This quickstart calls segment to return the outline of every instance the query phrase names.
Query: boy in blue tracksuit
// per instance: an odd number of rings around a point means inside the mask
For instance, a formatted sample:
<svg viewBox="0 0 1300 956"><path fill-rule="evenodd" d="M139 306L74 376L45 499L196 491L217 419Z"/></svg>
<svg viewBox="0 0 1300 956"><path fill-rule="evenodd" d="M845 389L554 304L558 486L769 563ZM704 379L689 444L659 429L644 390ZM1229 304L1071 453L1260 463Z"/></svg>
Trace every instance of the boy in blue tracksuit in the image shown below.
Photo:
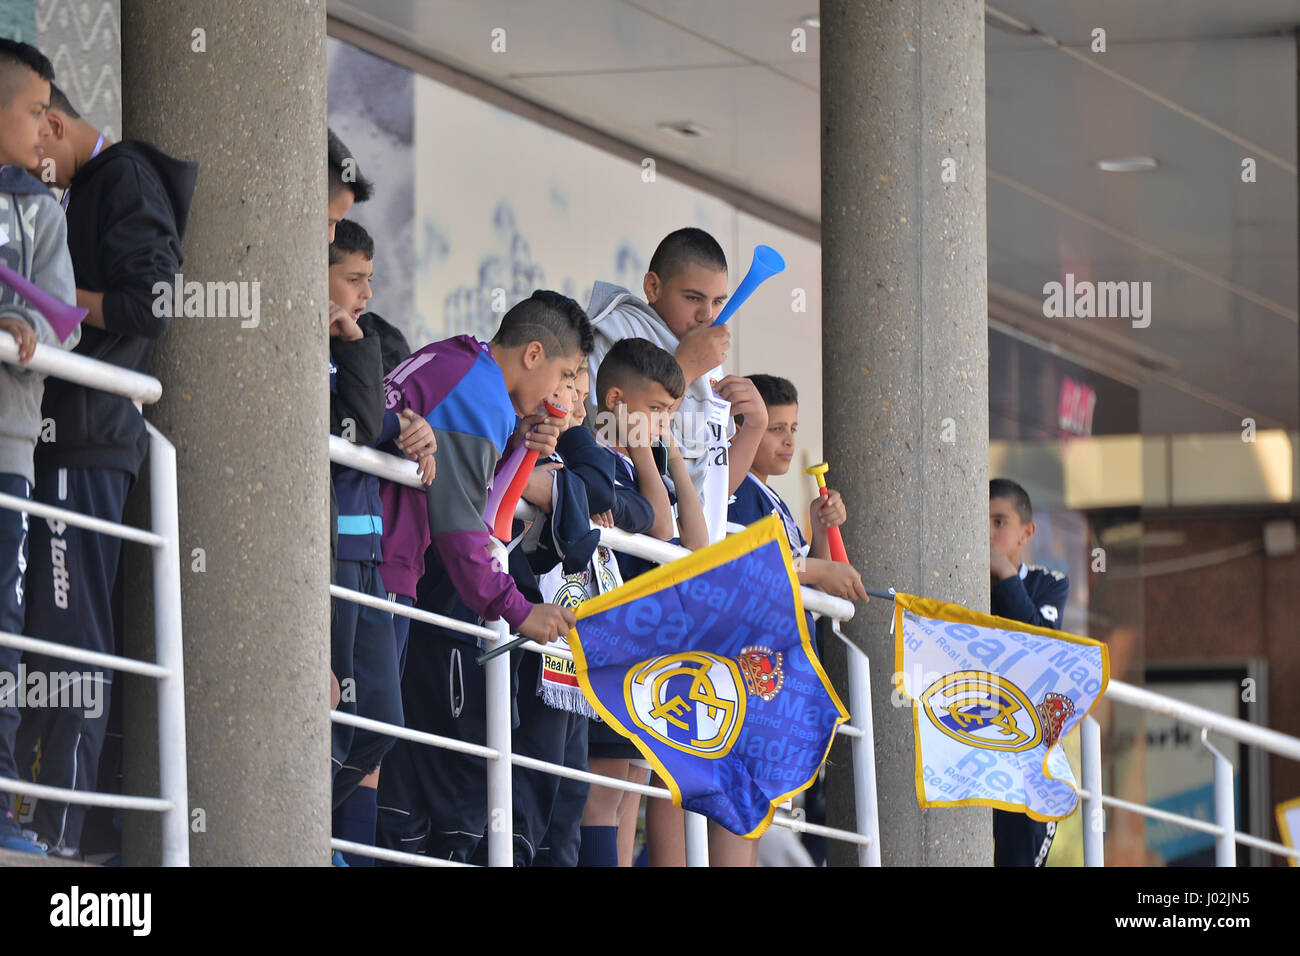
<svg viewBox="0 0 1300 956"><path fill-rule="evenodd" d="M62 210L50 190L23 170L40 163L53 70L49 60L32 46L5 39L0 40L0 200L0 261L65 304L75 301L75 280ZM41 405L45 386L44 377L22 366L31 359L37 345L61 347L50 322L14 290L0 283L0 334L17 342L19 364L0 363L0 492L30 500L35 475L33 451L42 429ZM27 605L28 530L33 523L26 513L0 508L0 629L13 635L23 631ZM15 745L20 718L16 699L0 696L0 778L18 779ZM0 848L42 855L45 850L24 835L11 811L7 793L0 801ZM22 651L0 646L0 671L8 688L17 686ZM70 349L79 342L79 328L61 346Z"/></svg>
<svg viewBox="0 0 1300 956"><path fill-rule="evenodd" d="M331 668L340 684L339 710L401 726L402 719L397 650L391 613L345 600L334 601L331 625ZM381 390L379 338L365 335L359 323L370 295L374 243L362 227L346 219L337 223L335 239L330 246L329 292L331 304L338 310L331 324L331 392L336 395L342 363L354 360L353 349L367 349L356 370ZM380 578L382 519L378 477L338 465L330 466L338 506L335 584L382 599L387 596ZM373 844L376 811L374 786L359 786L374 773L395 738L337 723L332 726L332 765L334 776L335 837ZM415 414L384 411L378 436L355 435L355 427L342 422L343 437L375 445L398 441L402 450L417 449L415 456L434 440L428 423ZM427 483L433 481L432 453L419 458L421 475ZM366 865L370 858L349 858L349 865Z"/></svg>
<svg viewBox="0 0 1300 956"><path fill-rule="evenodd" d="M1025 489L1010 479L998 478L990 481L990 528L991 614L1035 626L1059 629L1070 584L1063 573L1036 566L1030 567L1021 562L1021 552L1035 534L1031 501ZM1038 867L1044 865L1055 833L1056 823L1036 821L1024 814L993 809L994 866Z"/></svg>

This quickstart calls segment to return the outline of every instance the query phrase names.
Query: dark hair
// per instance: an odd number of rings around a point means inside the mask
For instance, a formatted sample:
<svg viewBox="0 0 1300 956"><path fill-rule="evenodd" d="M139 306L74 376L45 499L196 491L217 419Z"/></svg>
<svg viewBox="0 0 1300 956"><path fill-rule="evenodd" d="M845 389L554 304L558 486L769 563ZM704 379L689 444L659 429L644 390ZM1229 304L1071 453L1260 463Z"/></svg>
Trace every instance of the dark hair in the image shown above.
<svg viewBox="0 0 1300 956"><path fill-rule="evenodd" d="M395 367L411 355L412 351L407 340L401 331L377 314L372 312L365 312L358 320L358 324L366 336L375 336L379 340L383 370L385 375L389 374Z"/></svg>
<svg viewBox="0 0 1300 956"><path fill-rule="evenodd" d="M34 72L42 79L52 82L55 75L52 63L35 46L5 38L0 38L0 106L8 107L17 93L21 83L29 82L20 72L24 69Z"/></svg>
<svg viewBox="0 0 1300 956"><path fill-rule="evenodd" d="M599 409L603 409L604 399L610 389L616 387L627 389L635 387L648 380L660 384L676 401L685 393L686 383L682 369L673 355L646 339L634 337L618 340L600 361L593 404Z"/></svg>
<svg viewBox="0 0 1300 956"><path fill-rule="evenodd" d="M1033 511L1029 496L1023 487L1010 479L1002 478L995 478L990 481L989 490L990 500L1001 498L1011 502L1022 522L1027 524L1033 520Z"/></svg>
<svg viewBox="0 0 1300 956"><path fill-rule="evenodd" d="M795 385L787 379L765 374L755 374L747 377L753 384L767 407L798 404L798 394Z"/></svg>
<svg viewBox="0 0 1300 956"><path fill-rule="evenodd" d="M62 89L55 84L51 82L51 91L50 104L51 108L56 109L73 119L80 119L81 116L72 105L70 101Z"/></svg>
<svg viewBox="0 0 1300 956"><path fill-rule="evenodd" d="M534 340L541 343L548 357L552 359L580 352L584 356L590 354L594 347L594 334L586 313L574 300L557 292L546 290L535 290L530 297L519 302L504 315L492 343L508 348L523 346Z"/></svg>
<svg viewBox="0 0 1300 956"><path fill-rule="evenodd" d="M648 268L666 282L689 266L697 265L715 272L727 273L727 265L724 252L716 240L707 232L697 228L687 227L672 232L661 241L653 254Z"/></svg>
<svg viewBox="0 0 1300 956"><path fill-rule="evenodd" d="M334 241L329 245L329 265L336 265L346 254L359 252L368 260L374 260L374 244L372 238L364 228L354 221L345 219L337 222Z"/></svg>
<svg viewBox="0 0 1300 956"><path fill-rule="evenodd" d="M328 196L332 198L345 188L351 191L355 202L365 202L373 196L373 183L362 175L353 155L333 131L328 129Z"/></svg>

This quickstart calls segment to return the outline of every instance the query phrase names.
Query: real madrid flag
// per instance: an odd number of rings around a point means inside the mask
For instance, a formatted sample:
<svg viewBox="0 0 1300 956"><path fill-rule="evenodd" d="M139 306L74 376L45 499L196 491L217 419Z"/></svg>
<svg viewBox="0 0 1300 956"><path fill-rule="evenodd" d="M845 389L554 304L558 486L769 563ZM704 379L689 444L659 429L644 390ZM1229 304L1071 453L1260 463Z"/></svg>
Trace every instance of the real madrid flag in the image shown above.
<svg viewBox="0 0 1300 956"><path fill-rule="evenodd" d="M709 817L734 833L756 839L768 826L776 805L812 784L827 754L837 725L849 718L814 653L784 528L776 517L767 517L742 532L586 601L575 610L579 622L569 638L582 688L604 721L635 744L668 786L677 805Z"/></svg>
<svg viewBox="0 0 1300 956"><path fill-rule="evenodd" d="M1072 814L1078 799L1074 777L1058 742L1085 717L1105 690L1109 678L1107 648L1097 641L979 613L959 606L899 593L895 599L896 681L914 704L916 790L921 807L981 805L1022 812L1039 821L1058 820Z"/></svg>

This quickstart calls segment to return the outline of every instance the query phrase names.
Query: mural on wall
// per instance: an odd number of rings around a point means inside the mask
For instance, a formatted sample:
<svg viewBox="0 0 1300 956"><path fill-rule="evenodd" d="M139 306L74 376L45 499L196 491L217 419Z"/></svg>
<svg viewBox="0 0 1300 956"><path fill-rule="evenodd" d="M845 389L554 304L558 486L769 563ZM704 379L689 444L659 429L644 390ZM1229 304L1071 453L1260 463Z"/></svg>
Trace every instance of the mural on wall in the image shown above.
<svg viewBox="0 0 1300 956"><path fill-rule="evenodd" d="M90 123L112 140L121 139L120 6L118 0L38 0L34 11L35 39L22 38L35 43L52 62L58 84L76 110Z"/></svg>
<svg viewBox="0 0 1300 956"><path fill-rule="evenodd" d="M370 308L411 336L415 307L414 277L416 270L413 197L416 158L413 152L413 76L409 71L330 37L327 43L329 125L355 155L361 174L375 184L374 196L365 203L355 205L346 217L360 224L373 238L376 248Z"/></svg>
<svg viewBox="0 0 1300 956"><path fill-rule="evenodd" d="M462 332L490 339L504 312L538 287L561 291L586 308L595 281L614 282L641 296L643 278L655 246L670 231L688 225L708 230L720 243L729 262L732 288L744 277L755 243L768 243L782 251L788 270L759 289L732 324L733 343L726 372L774 372L794 379L800 391L801 445L815 461L821 460L820 249L816 243L746 215L713 196L552 129L331 39L329 45L329 123L356 154L363 173L376 181L376 197L349 214L373 234L377 245L373 308L403 330L413 348ZM806 507L812 481L796 474L775 481L792 505Z"/></svg>

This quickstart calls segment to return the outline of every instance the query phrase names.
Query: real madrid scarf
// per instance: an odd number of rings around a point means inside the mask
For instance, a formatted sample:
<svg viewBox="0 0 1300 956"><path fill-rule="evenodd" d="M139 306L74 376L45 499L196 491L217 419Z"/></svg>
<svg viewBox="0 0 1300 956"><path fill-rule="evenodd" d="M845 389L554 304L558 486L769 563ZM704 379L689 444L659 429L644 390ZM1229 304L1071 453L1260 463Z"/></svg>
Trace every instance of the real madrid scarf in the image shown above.
<svg viewBox="0 0 1300 956"><path fill-rule="evenodd" d="M623 583L614 554L609 548L601 546L596 549L589 564L577 573L565 574L559 565L540 577L538 583L543 601L574 609L592 596L615 589ZM567 658L543 653L538 692L548 706L578 714L591 719L600 719L581 691L574 662ZM568 651L570 646L562 636L552 646Z"/></svg>

